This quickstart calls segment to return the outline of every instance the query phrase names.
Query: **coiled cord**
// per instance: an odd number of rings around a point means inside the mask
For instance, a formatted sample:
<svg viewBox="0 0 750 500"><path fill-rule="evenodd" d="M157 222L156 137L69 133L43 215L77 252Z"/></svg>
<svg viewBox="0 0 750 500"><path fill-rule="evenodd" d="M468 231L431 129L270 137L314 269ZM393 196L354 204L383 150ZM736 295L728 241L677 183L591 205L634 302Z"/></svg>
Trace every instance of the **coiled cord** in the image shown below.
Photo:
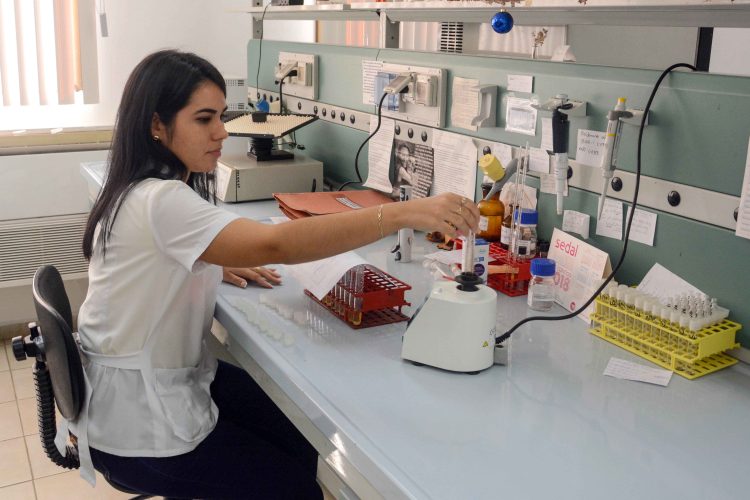
<svg viewBox="0 0 750 500"><path fill-rule="evenodd" d="M69 469L77 469L80 465L77 449L73 446L67 445L65 456L61 455L55 444L56 430L56 421L54 393L48 369L45 363L36 362L33 372L37 399L39 433L43 448L48 457L57 465Z"/></svg>

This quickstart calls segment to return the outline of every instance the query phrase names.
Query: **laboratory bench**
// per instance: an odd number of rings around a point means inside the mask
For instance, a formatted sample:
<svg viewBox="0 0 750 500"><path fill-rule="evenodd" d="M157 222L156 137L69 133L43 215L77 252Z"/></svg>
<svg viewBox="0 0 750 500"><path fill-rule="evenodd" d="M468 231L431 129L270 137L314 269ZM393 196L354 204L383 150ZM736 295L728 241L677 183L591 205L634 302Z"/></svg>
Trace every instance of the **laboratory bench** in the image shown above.
<svg viewBox="0 0 750 500"><path fill-rule="evenodd" d="M507 366L496 365L476 375L451 373L401 360L401 341L406 322L355 331L304 294L301 286L280 267L284 284L274 288L220 286L215 317L227 331L227 349L255 377L319 451L321 457L345 485L333 494L340 498L519 499L649 498L714 499L750 498L750 486L744 481L750 438L746 428L750 407L750 369L743 363L693 381L674 375L667 387L612 378L602 374L611 356L647 365L652 364L586 332L589 326L578 318L557 322L531 322L518 329L509 340ZM390 253L395 234L357 251L365 260L411 285L404 311L409 316L424 299L434 278L421 264L422 256L436 249L418 233L412 263L395 263ZM528 314L524 297L509 298L499 293L497 322L500 333ZM275 203L268 201L223 206L244 216L268 222L268 217L280 215Z"/></svg>

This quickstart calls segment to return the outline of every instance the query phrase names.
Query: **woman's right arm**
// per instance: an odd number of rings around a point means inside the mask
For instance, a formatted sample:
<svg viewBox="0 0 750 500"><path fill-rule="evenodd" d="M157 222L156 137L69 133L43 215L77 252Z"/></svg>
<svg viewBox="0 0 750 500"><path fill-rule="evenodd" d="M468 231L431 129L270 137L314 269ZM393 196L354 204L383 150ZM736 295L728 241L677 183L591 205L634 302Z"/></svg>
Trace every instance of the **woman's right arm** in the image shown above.
<svg viewBox="0 0 750 500"><path fill-rule="evenodd" d="M437 196L397 203L383 204L379 215L379 207L371 207L342 213L298 219L285 223L272 225L259 223L248 219L238 219L230 223L218 234L200 257L203 261L227 267L248 267L279 263L290 264L312 261L338 254L364 246L400 229L409 227L425 231L439 231L450 235L465 234L476 230L479 218L477 207L472 201L450 192Z"/></svg>

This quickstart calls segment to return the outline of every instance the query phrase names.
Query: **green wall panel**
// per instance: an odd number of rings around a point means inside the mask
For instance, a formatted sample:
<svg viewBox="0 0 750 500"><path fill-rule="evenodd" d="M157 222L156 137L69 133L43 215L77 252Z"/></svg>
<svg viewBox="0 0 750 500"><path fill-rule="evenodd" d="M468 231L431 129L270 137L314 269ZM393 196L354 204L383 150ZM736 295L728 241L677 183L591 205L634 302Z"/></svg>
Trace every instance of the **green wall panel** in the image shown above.
<svg viewBox="0 0 750 500"><path fill-rule="evenodd" d="M532 137L504 131L504 97L508 74L534 75L534 95L543 101L559 92L588 102L588 117L571 119L570 154L574 158L578 127L603 131L606 127L606 114L620 96L627 96L629 106L643 109L661 71L642 70L528 60L399 51L268 41L263 42L260 88L275 90L272 69L280 51L318 54L319 58L319 102L374 113L373 106L362 104L361 61L366 59L447 68L450 80L453 76L479 79L482 84L496 84L501 87L497 106L498 127L471 132L450 127L449 113L446 109L446 129L479 138L520 146L528 142L533 147L540 147L541 125L537 125L537 137ZM665 79L653 103L650 124L644 132L642 173L646 175L738 196L741 188L750 132L750 78L689 72L681 70ZM709 294L718 297L720 304L731 309L733 319L750 327L750 287L743 282L750 270L750 240L736 237L731 231L658 211L658 218L654 248L631 241L625 262L617 277L623 283L636 284L655 262L659 262ZM307 153L324 162L326 175L337 180L354 180L354 156L366 133L322 121L297 131L298 141L306 146ZM539 194L540 235L548 239L553 228L561 226L561 217L556 216L554 195ZM635 172L637 127L624 126L619 156L619 169ZM592 214L592 233L595 228L597 195L572 188L564 208ZM593 236L590 242L608 252L615 264L622 247L622 241ZM251 40L248 45L248 63L249 85L254 86L259 42ZM360 172L366 177L367 150L365 146L360 157ZM745 347L750 347L750 331L741 331L739 339Z"/></svg>

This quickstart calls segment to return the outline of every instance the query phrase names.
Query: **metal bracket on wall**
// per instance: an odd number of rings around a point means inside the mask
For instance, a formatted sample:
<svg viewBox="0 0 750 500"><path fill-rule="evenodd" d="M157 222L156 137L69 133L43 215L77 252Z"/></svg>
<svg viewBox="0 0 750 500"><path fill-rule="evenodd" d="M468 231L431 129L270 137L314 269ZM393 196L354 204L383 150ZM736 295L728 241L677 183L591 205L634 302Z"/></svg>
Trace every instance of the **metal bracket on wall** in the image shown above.
<svg viewBox="0 0 750 500"><path fill-rule="evenodd" d="M735 231L736 223L733 213L740 203L739 197L662 179L642 175L639 195L638 206L645 209L653 209ZM376 114L286 95L284 101L287 108L294 112L308 114L317 114L320 120L338 125L352 128L369 133L369 120L377 120ZM603 180L600 167L592 167L572 160L568 163L574 173L568 181L569 187L582 189L598 195L601 191ZM431 145L434 128L402 121L395 120L395 138L421 144ZM635 184L635 173L616 169L615 176L621 180L622 186L619 192L609 188L608 196L628 203L632 200ZM503 143L472 137L474 143L477 147L477 158L482 157L484 148ZM668 196L673 190L680 194L680 203L675 206L669 205ZM261 94L276 101L279 93L261 90ZM256 88L248 88L248 95L254 98L256 94ZM513 146L514 156L519 154L520 146ZM539 177L536 172L528 172L532 176Z"/></svg>

